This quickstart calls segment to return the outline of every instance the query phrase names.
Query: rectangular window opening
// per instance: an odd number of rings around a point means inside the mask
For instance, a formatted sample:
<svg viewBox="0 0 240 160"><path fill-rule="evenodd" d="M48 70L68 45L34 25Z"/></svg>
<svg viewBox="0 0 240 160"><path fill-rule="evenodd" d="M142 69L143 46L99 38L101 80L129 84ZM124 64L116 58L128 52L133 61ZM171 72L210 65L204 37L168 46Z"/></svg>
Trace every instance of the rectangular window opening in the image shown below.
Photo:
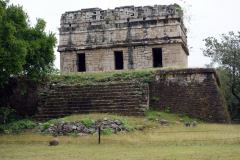
<svg viewBox="0 0 240 160"><path fill-rule="evenodd" d="M78 54L78 72L85 72L86 71L85 58L85 54Z"/></svg>
<svg viewBox="0 0 240 160"><path fill-rule="evenodd" d="M154 48L152 49L153 57L153 67L163 67L162 62L162 49L160 48Z"/></svg>
<svg viewBox="0 0 240 160"><path fill-rule="evenodd" d="M114 51L115 61L115 69L118 70L122 70L123 68L123 52L121 51Z"/></svg>

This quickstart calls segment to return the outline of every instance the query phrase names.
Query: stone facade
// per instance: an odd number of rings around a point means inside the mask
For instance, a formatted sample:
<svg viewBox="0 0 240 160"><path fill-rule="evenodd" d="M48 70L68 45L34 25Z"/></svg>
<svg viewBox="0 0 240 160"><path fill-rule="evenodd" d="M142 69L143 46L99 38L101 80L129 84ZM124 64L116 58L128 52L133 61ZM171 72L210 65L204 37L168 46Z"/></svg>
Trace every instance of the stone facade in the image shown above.
<svg viewBox="0 0 240 160"><path fill-rule="evenodd" d="M17 111L16 113L23 117L27 116L30 117L34 115L34 119L47 121L53 119L64 117L73 114L100 113L116 113L122 115L139 116L144 115L145 111L150 107L162 111L168 110L172 113L177 113L182 114L209 122L218 123L226 123L229 121L227 107L219 90L220 82L215 69L198 68L200 69L187 69L165 70L156 70L152 78L152 82L148 84L144 84L144 78L131 76L125 79L120 76L116 72L114 78L103 78L98 80L99 84L93 85L63 85L62 82L55 82L45 85L39 85L25 79L11 78L9 83L4 89L0 89L0 106L9 106ZM85 77L86 81L89 79ZM38 111L37 115L34 114Z"/></svg>
<svg viewBox="0 0 240 160"><path fill-rule="evenodd" d="M188 63L188 52L186 34L186 30L181 20L182 15L178 11L180 7L176 4L172 5L159 5L139 7L129 6L118 7L114 9L103 10L96 8L83 9L78 11L65 12L61 17L60 40L58 50L60 54L61 63L60 68L63 73L88 72L96 72L113 71L117 69L129 70L130 69L144 69L156 67L161 67L178 66L187 67Z"/></svg>
<svg viewBox="0 0 240 160"><path fill-rule="evenodd" d="M220 85L221 86L219 78L216 73L215 69L205 68L200 68L198 69L187 69L165 70L156 70L153 81L150 85L149 89L150 91L150 107L151 107L157 110L168 110L173 113L178 113L203 120L207 122L222 123L228 122L228 113L227 108L224 104L224 101L219 90ZM154 101L154 97L159 98L159 101Z"/></svg>

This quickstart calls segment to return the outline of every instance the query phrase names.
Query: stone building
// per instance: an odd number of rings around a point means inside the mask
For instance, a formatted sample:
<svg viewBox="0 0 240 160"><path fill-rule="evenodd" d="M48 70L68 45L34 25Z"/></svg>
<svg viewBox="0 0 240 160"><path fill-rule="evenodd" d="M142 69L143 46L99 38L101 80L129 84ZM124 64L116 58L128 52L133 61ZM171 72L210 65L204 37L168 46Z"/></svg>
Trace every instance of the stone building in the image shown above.
<svg viewBox="0 0 240 160"><path fill-rule="evenodd" d="M119 70L142 69L146 69L156 67L163 67L178 66L187 67L189 54L187 46L186 28L184 26L182 22L182 13L179 5L175 4L171 5L159 5L139 7L129 6L117 7L114 9L102 10L99 8L91 8L74 11L65 12L61 18L61 27L59 28L60 36L60 40L58 50L60 53L60 66L62 73L91 72L101 72Z"/></svg>

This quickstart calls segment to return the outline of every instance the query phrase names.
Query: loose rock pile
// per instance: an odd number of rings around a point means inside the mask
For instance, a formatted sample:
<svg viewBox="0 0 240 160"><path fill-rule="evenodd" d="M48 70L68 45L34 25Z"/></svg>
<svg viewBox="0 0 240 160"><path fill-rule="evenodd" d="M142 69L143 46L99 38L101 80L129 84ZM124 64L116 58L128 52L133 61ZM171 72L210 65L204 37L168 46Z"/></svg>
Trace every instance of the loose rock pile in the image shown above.
<svg viewBox="0 0 240 160"><path fill-rule="evenodd" d="M76 121L65 122L63 121L58 121L57 123L53 124L51 124L49 128L46 129L46 128L40 126L39 129L38 133L41 134L41 133L50 134L55 134L59 136L68 135L72 133L74 133L78 136L85 136L91 134L98 134L98 126L100 126L100 130L103 131L107 129L109 130L110 129L112 133L123 132L121 133L130 132L131 130L125 127L123 127L124 125L122 122L122 120L111 120L107 117L103 119L99 119L98 121L93 121L95 120L91 119L91 125L85 125L83 121L78 122Z"/></svg>
<svg viewBox="0 0 240 160"><path fill-rule="evenodd" d="M191 123L189 122L185 122L184 124L188 129L190 127ZM192 122L192 127L196 127L197 126L197 122L195 121Z"/></svg>

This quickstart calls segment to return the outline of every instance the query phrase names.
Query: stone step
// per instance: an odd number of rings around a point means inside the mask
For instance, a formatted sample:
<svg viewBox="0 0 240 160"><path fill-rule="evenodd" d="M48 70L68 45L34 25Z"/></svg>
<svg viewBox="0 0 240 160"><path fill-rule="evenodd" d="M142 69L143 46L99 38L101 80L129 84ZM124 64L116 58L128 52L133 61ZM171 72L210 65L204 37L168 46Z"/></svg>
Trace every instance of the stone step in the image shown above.
<svg viewBox="0 0 240 160"><path fill-rule="evenodd" d="M117 97L115 98L122 97L126 98L129 97L129 98L134 97L143 96L142 93L143 92L135 92L133 93L116 93L110 94L112 93L108 93L100 94L102 93L97 94L99 93L91 94L82 94L70 93L63 95L50 95L46 97L44 97L49 99L66 98L110 98Z"/></svg>
<svg viewBox="0 0 240 160"><path fill-rule="evenodd" d="M94 110L83 110L67 111L54 111L54 112L39 114L41 115L45 115L60 114L68 115L77 114L81 114L83 112L87 111L91 111L91 113L109 113L116 112L114 113L125 112L129 112L140 113L144 111L136 110L122 109L116 108L114 109L110 109Z"/></svg>
<svg viewBox="0 0 240 160"><path fill-rule="evenodd" d="M144 97L136 95L137 96L126 97L128 96L124 97L120 96L116 97L108 96L110 97L99 97L101 96L97 97L75 97L77 98L71 97L67 97L51 98L47 99L44 101L53 102L57 102L55 101L62 102L68 102L75 101L82 102L86 101L89 102L100 101L104 100L105 101L109 101L113 100L114 102L114 100L118 102L133 101L140 100L144 99Z"/></svg>
<svg viewBox="0 0 240 160"><path fill-rule="evenodd" d="M130 89L126 90L121 89L117 90L64 90L56 92L50 92L49 95L65 95L67 94L68 96L70 92L70 96L72 94L84 95L85 94L89 95L94 94L92 95L99 94L107 94L111 93L116 94L122 93L129 94L140 94L142 93L142 89L138 89L132 90Z"/></svg>
<svg viewBox="0 0 240 160"><path fill-rule="evenodd" d="M76 91L116 91L114 92L122 91L120 92L125 91L130 91L144 89L144 87L139 87L141 88L137 87L130 87L124 88L124 86L117 88L67 88L55 90L55 92L63 92L74 91L78 92Z"/></svg>
<svg viewBox="0 0 240 160"><path fill-rule="evenodd" d="M80 86L82 85L74 86L64 86L58 87L53 91L46 93L42 94L43 100L42 98L39 115L35 115L34 119L45 120L64 117L70 115L77 114L100 113L116 113L122 115L136 116L140 116L145 114L144 110L141 110L141 105L147 105L146 95L143 95L142 92L144 89L148 94L148 86L142 86L129 83L123 83L119 84L99 85L90 85Z"/></svg>
<svg viewBox="0 0 240 160"><path fill-rule="evenodd" d="M108 100L98 100L84 101L80 102L82 101L58 101L50 102L46 102L44 106L51 106L58 105L60 104L61 106L76 105L111 105L109 104L113 105L115 104L124 105L134 103L132 104L141 103L142 101L138 99L136 100L129 101L125 100L112 100L114 101Z"/></svg>
<svg viewBox="0 0 240 160"><path fill-rule="evenodd" d="M69 102L61 103L61 104L57 102L55 103L47 103L44 105L40 107L43 108L63 108L68 106L69 107L82 107L97 106L95 107L104 106L111 106L115 105L120 106L133 105L137 105L142 103L139 103L143 101L138 102L140 101L136 101L122 102L115 102L111 103L108 101L104 101L106 102L100 102L102 103L97 102L93 103L89 102Z"/></svg>
<svg viewBox="0 0 240 160"><path fill-rule="evenodd" d="M92 106L72 106L58 107L54 106L56 107L51 106L47 107L46 106L40 110L42 111L40 112L51 111L56 111L71 110L79 110L92 109L96 110L97 109L101 110L104 109L110 109L114 108L125 109L135 109L135 108L139 109L141 105L137 104L131 104L127 105L110 105L106 106L108 105L102 106L103 105L95 106L96 105Z"/></svg>
<svg viewBox="0 0 240 160"><path fill-rule="evenodd" d="M82 85L73 85L75 86L69 85L57 86L56 85L55 90L59 89L72 88L116 88L125 86L130 87L144 87L149 85L145 83L143 85L131 83L110 83L108 84L96 84L90 85L92 84Z"/></svg>

